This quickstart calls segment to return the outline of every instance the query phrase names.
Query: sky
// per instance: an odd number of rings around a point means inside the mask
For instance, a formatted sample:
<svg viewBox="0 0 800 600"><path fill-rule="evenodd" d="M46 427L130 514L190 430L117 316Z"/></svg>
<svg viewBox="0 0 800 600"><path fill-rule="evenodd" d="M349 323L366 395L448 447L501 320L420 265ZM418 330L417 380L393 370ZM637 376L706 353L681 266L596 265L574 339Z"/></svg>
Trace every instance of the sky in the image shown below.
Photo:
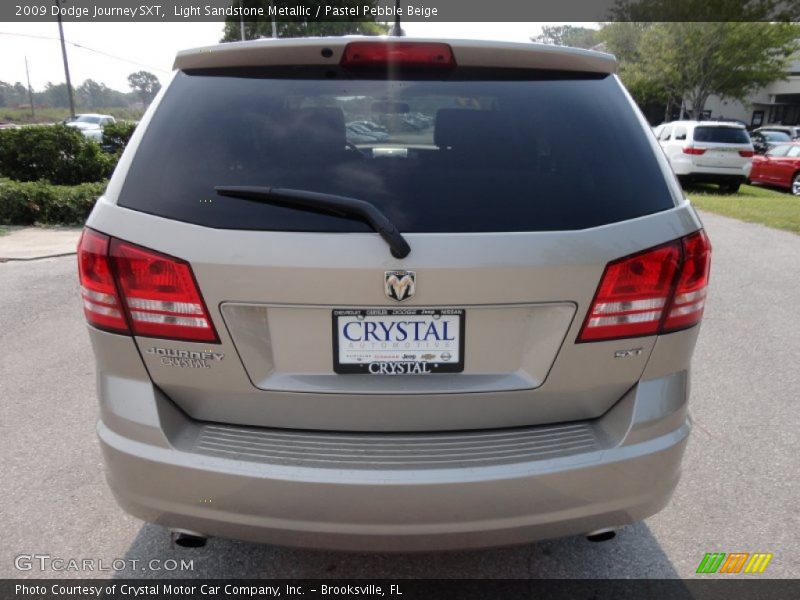
<svg viewBox="0 0 800 600"><path fill-rule="evenodd" d="M143 69L150 71L163 80L170 73L174 56L178 50L217 43L222 35L222 23L112 23L64 22L64 29L72 83L77 87L88 77L120 91L128 91L127 74ZM0 81L26 83L25 58L27 57L32 88L37 91L42 90L47 82L62 83L65 79L56 23L0 23ZM405 22L402 26L408 36L490 39L509 41L526 41L540 33L542 26L552 23L429 23Z"/></svg>

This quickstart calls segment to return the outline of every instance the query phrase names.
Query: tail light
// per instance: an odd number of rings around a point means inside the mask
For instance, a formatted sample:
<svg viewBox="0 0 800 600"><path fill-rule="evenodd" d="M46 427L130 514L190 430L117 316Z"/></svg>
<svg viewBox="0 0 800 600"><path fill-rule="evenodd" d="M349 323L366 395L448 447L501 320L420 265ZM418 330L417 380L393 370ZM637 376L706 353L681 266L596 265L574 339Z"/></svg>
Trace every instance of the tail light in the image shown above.
<svg viewBox="0 0 800 600"><path fill-rule="evenodd" d="M684 154L693 155L701 155L705 153L706 151L705 149L697 148L689 146L690 147L685 147L683 148L683 152Z"/></svg>
<svg viewBox="0 0 800 600"><path fill-rule="evenodd" d="M742 157L744 157L749 158L754 156L754 151L750 150L739 150L738 154Z"/></svg>
<svg viewBox="0 0 800 600"><path fill-rule="evenodd" d="M87 321L98 328L121 333L128 333L129 329L117 291L108 255L110 238L91 229L84 229L78 245L78 267L84 311Z"/></svg>
<svg viewBox="0 0 800 600"><path fill-rule="evenodd" d="M345 48L340 63L343 68L385 68L390 66L413 68L453 69L456 65L452 49L448 44L435 42L399 42L389 41L373 42L350 42Z"/></svg>
<svg viewBox="0 0 800 600"><path fill-rule="evenodd" d="M108 300L100 307L116 310L115 323L98 321L95 308L85 308L88 322L103 329L143 336L203 342L218 342L218 337L198 288L190 266L184 261L85 229L79 251L80 274L82 289L105 295L101 300ZM105 266L93 270L102 270L104 287L89 287L92 282L85 277L84 261L97 256L96 264ZM95 302L84 293L84 305Z"/></svg>
<svg viewBox="0 0 800 600"><path fill-rule="evenodd" d="M683 255L681 269L666 317L660 330L665 333L692 326L700 321L703 314L710 269L711 245L703 230L681 239L682 251Z"/></svg>
<svg viewBox="0 0 800 600"><path fill-rule="evenodd" d="M701 231L664 245L611 262L607 266L576 342L586 342L660 334L690 327L699 322L702 317L709 274L711 247L705 232Z"/></svg>

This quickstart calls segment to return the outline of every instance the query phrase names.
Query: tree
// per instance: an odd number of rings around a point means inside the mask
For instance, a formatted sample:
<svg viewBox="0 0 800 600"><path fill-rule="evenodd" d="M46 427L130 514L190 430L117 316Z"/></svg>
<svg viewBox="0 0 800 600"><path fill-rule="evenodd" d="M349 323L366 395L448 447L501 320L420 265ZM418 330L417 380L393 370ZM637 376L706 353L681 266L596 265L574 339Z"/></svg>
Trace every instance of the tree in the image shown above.
<svg viewBox="0 0 800 600"><path fill-rule="evenodd" d="M790 21L795 20L800 12L800 0L704 0L700 3L696 0L617 0L611 11L610 20L615 21L648 22L719 22Z"/></svg>
<svg viewBox="0 0 800 600"><path fill-rule="evenodd" d="M13 86L6 82L0 80L0 107L14 107L18 105L27 104L29 101L27 89L19 82L15 83Z"/></svg>
<svg viewBox="0 0 800 600"><path fill-rule="evenodd" d="M541 35L531 38L532 41L542 43L554 45L575 47L588 49L594 47L600 42L598 30L589 28L568 25L566 26L543 26Z"/></svg>
<svg viewBox="0 0 800 600"><path fill-rule="evenodd" d="M147 71L138 71L129 75L127 79L132 90L141 100L146 107L150 104L155 96L161 88L161 84L155 75Z"/></svg>
<svg viewBox="0 0 800 600"><path fill-rule="evenodd" d="M640 63L638 67L651 81L657 79L668 95L685 99L697 118L701 115L707 100L711 95L745 101L748 94L772 82L786 77L789 57L799 49L800 31L797 24L760 22L685 22L681 23L656 23L642 34L639 51Z"/></svg>
<svg viewBox="0 0 800 600"><path fill-rule="evenodd" d="M91 79L87 79L76 89L77 101L80 105L93 109L111 106L111 98L112 90L104 84L95 81Z"/></svg>
<svg viewBox="0 0 800 600"><path fill-rule="evenodd" d="M644 22L614 22L605 24L598 33L598 39L601 40L607 51L615 55L618 61L618 73L633 97L641 107L651 103L670 104L671 92L666 85L665 79L651 69L645 62L640 51L643 47L643 38L647 31L657 24Z"/></svg>
<svg viewBox="0 0 800 600"><path fill-rule="evenodd" d="M352 17L338 17L323 21L296 20L289 17L275 17L277 37L301 37L338 36L351 34L382 35L388 32L390 26L372 21L354 21ZM245 39L251 39L272 36L272 20L269 14L270 6L291 8L298 5L297 0L241 0L242 6L246 8L264 7L265 16L260 18L245 17ZM223 33L222 42L240 41L241 37L239 16L226 17ZM334 7L361 7L365 5L376 6L378 0L329 0L326 5Z"/></svg>
<svg viewBox="0 0 800 600"><path fill-rule="evenodd" d="M44 91L33 95L37 104L41 103L46 106L62 108L69 107L69 97L66 83L54 84L51 82L47 82Z"/></svg>

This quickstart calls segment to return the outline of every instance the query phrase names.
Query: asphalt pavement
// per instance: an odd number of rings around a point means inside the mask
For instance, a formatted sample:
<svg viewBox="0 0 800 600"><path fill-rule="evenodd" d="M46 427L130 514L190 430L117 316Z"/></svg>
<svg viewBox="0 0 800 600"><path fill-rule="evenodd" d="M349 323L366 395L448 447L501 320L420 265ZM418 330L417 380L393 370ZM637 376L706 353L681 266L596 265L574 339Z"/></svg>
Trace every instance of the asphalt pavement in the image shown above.
<svg viewBox="0 0 800 600"><path fill-rule="evenodd" d="M0 577L259 577L282 578L320 577L407 578L619 578L692 577L705 552L770 552L775 554L764 575L772 577L800 576L800 442L800 236L709 214L702 215L714 247L711 290L694 361L692 405L695 427L688 447L682 480L668 508L645 522L622 529L614 540L595 545L578 536L512 548L431 554L352 554L299 550L213 538L204 549L189 550L173 546L165 529L130 518L117 507L104 481L103 466L95 434L94 364L78 297L74 256L0 264L0 535ZM66 559L89 559L112 571L41 571L35 555ZM192 571L169 571L169 559L192 561ZM125 568L115 573L113 560L127 559Z"/></svg>

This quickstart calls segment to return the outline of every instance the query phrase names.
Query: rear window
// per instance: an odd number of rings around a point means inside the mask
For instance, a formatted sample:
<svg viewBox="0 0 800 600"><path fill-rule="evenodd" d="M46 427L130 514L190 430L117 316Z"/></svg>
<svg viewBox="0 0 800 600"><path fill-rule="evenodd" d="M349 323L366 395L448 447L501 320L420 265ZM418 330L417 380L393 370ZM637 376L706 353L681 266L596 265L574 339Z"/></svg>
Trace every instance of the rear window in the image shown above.
<svg viewBox="0 0 800 600"><path fill-rule="evenodd" d="M137 150L118 200L119 205L156 215L215 228L322 232L371 231L366 225L343 218L217 196L214 186L250 185L289 188L347 196L372 202L404 232L454 232L571 230L603 225L671 208L675 205L646 133L614 78L559 73L454 71L443 80L420 79L353 78L341 72L238 70L180 72L168 89Z"/></svg>
<svg viewBox="0 0 800 600"><path fill-rule="evenodd" d="M722 143L743 144L750 144L750 139L745 129L740 128L730 127L697 126L694 132L694 142L701 142Z"/></svg>
<svg viewBox="0 0 800 600"><path fill-rule="evenodd" d="M786 133L781 131L768 130L759 132L769 141L779 142L784 141L790 141L790 136Z"/></svg>

